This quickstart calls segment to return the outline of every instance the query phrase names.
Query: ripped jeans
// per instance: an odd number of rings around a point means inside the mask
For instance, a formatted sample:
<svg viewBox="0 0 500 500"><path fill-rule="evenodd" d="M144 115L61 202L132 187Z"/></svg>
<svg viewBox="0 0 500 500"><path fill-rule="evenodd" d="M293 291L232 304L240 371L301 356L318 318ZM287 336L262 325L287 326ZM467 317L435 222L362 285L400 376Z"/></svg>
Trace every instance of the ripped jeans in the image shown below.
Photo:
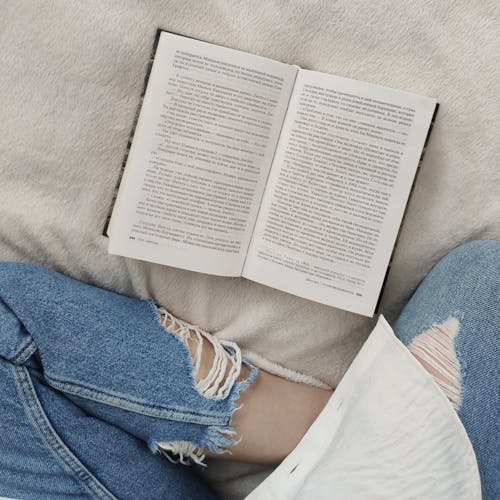
<svg viewBox="0 0 500 500"><path fill-rule="evenodd" d="M85 284L44 268L28 264L2 263L0 267L0 496L28 499L80 498L119 499L208 499L216 497L193 467L183 467L170 462L203 461L202 449L220 454L237 439L231 422L241 391L250 385L259 371L242 357L235 343L219 341L212 337L214 356L213 368L203 380L195 380L199 356L191 357L186 337L203 335L196 327L169 320L167 311L158 310L153 302L126 297ZM250 366L247 379L238 380L242 362Z"/></svg>
<svg viewBox="0 0 500 500"><path fill-rule="evenodd" d="M180 467L165 459L202 461L202 449L221 452L236 439L230 422L240 394L258 374L257 369L241 358L235 344L219 345L213 372L203 381L196 381L196 355L193 362L186 344L187 331L197 329L173 322L151 302L128 298L90 286L37 266L9 263L0 265L0 496L28 499L79 498L203 499L216 497L192 467ZM396 334L418 359L446 375L439 384L458 412L474 448L479 466L484 499L494 499L499 491L498 388L500 243L483 241L464 245L450 253L424 280L394 326ZM251 373L246 380L238 380L240 361L248 364Z"/></svg>
<svg viewBox="0 0 500 500"><path fill-rule="evenodd" d="M456 411L467 433L475 452L481 479L482 496L484 500L495 500L500 498L500 286L500 241L479 240L462 245L452 251L438 263L420 285L394 325L394 332L426 369L438 374L434 379L445 394Z"/></svg>

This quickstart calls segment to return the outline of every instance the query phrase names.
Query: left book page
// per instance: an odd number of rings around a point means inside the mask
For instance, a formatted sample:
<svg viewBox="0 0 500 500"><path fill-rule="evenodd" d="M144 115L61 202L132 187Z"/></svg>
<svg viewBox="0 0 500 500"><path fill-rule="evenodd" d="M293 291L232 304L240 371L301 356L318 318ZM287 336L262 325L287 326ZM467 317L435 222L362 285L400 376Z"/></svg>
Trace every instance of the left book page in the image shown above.
<svg viewBox="0 0 500 500"><path fill-rule="evenodd" d="M296 67L262 57L173 34L161 32L142 107L108 230L110 253L205 273L229 276L240 276L286 111L297 73Z"/></svg>

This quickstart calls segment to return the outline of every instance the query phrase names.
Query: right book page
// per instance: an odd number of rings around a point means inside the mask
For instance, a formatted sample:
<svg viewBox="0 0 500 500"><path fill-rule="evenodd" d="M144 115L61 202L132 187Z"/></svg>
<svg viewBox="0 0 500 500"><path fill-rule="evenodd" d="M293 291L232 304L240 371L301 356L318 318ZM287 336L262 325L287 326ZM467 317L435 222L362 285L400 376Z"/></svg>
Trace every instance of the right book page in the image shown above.
<svg viewBox="0 0 500 500"><path fill-rule="evenodd" d="M243 272L245 278L312 300L368 316L373 315L396 238L437 103L435 99L318 72L299 70L257 220Z"/></svg>

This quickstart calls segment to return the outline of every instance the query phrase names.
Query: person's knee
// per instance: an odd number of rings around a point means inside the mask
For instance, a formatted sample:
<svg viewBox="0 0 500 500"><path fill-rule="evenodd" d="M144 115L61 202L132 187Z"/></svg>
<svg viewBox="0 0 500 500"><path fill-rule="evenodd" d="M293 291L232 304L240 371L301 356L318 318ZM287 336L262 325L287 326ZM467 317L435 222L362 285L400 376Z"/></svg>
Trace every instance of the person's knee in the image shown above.
<svg viewBox="0 0 500 500"><path fill-rule="evenodd" d="M432 270L419 286L397 320L394 326L396 332L401 341L407 346L414 337L435 324L441 324L454 317L458 322L458 326L463 319L479 312L483 316L485 321L491 316L495 302L495 296L499 295L500 279L500 241L480 240L470 242L459 246L447 254Z"/></svg>
<svg viewBox="0 0 500 500"><path fill-rule="evenodd" d="M500 269L500 241L490 240L475 240L460 245L448 253L439 264L443 264L461 274L465 273L475 275L483 269L493 268Z"/></svg>
<svg viewBox="0 0 500 500"><path fill-rule="evenodd" d="M500 242L492 240L476 240L461 245L452 250L435 266L430 275L437 279L443 283L447 283L451 289L455 288L457 292L465 286L470 289L478 280L485 284L491 281L492 283L497 282L500 274Z"/></svg>

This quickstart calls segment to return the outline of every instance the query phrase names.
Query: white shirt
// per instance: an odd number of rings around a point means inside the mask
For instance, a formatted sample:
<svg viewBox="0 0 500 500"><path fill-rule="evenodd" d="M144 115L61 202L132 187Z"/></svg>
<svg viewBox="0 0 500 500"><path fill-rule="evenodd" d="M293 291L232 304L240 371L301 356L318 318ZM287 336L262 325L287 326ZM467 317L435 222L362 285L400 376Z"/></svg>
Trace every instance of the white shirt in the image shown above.
<svg viewBox="0 0 500 500"><path fill-rule="evenodd" d="M436 499L481 500L480 479L475 455L466 433L456 413L432 378L395 336L388 322L381 315L379 321L322 412L290 455L248 496L246 500L342 500L346 499L379 500L432 500Z"/></svg>

